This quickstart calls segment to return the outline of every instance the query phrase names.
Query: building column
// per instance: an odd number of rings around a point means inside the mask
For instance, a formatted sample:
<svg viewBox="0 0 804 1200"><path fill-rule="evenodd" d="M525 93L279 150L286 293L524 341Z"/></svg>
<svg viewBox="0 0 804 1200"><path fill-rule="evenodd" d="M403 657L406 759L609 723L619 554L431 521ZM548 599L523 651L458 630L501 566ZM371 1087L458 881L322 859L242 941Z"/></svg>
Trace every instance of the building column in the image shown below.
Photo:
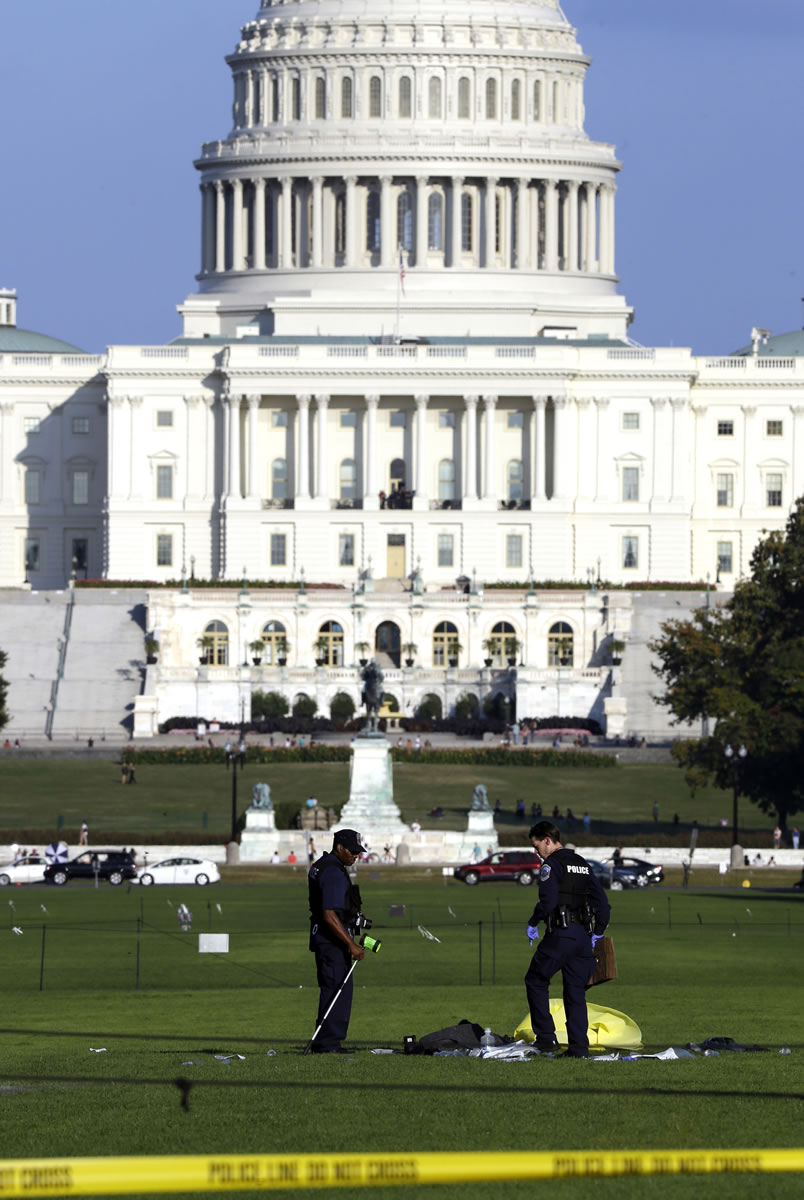
<svg viewBox="0 0 804 1200"><path fill-rule="evenodd" d="M804 490L804 406L800 404L792 404L791 409L793 421L792 436L791 495L795 497L801 495Z"/></svg>
<svg viewBox="0 0 804 1200"><path fill-rule="evenodd" d="M464 396L465 410L464 416L463 459L463 483L462 494L464 505L468 506L477 500L477 457L476 434L476 415L478 400L478 396Z"/></svg>
<svg viewBox="0 0 804 1200"><path fill-rule="evenodd" d="M614 275L614 202L615 188L610 185L602 185L600 191L600 258L599 269L601 274L608 275Z"/></svg>
<svg viewBox="0 0 804 1200"><path fill-rule="evenodd" d="M263 177L253 180L254 192L253 221L254 269L264 270L266 265L266 205L265 201L267 180Z"/></svg>
<svg viewBox="0 0 804 1200"><path fill-rule="evenodd" d="M321 268L323 261L323 178L319 176L313 176L312 181L312 257L311 264L313 268Z"/></svg>
<svg viewBox="0 0 804 1200"><path fill-rule="evenodd" d="M672 444L672 485L670 497L671 503L684 503L689 491L687 476L688 446L687 437L687 411L688 405L686 397L672 398L671 403L673 417Z"/></svg>
<svg viewBox="0 0 804 1200"><path fill-rule="evenodd" d="M585 214L585 233L583 269L588 273L596 272L597 266L596 244L597 236L596 201L597 189L595 184L587 182L585 186L586 209Z"/></svg>
<svg viewBox="0 0 804 1200"><path fill-rule="evenodd" d="M672 446L672 415L665 397L651 398L653 413L653 472L651 505L663 504L669 501L672 470L672 453L667 452Z"/></svg>
<svg viewBox="0 0 804 1200"><path fill-rule="evenodd" d="M183 395L185 410L185 461L186 465L184 499L197 500L202 497L205 471L205 447L198 417L199 412L203 413L201 396L194 394ZM203 447L203 452L198 451Z"/></svg>
<svg viewBox="0 0 804 1200"><path fill-rule="evenodd" d="M248 409L248 470L247 495L254 500L260 496L260 490L258 484L258 418L261 396L256 394L247 395Z"/></svg>
<svg viewBox="0 0 804 1200"><path fill-rule="evenodd" d="M346 188L345 209L345 229L346 267L356 267L356 238L355 234L356 220L357 176L346 176L345 181Z"/></svg>
<svg viewBox="0 0 804 1200"><path fill-rule="evenodd" d="M281 180L280 233L281 243L279 267L283 269L290 269L293 264L292 228L292 213L291 208L293 199L292 190L293 179L285 175Z"/></svg>
<svg viewBox="0 0 804 1200"><path fill-rule="evenodd" d="M531 503L543 502L546 498L545 483L545 415L547 396L532 396L533 409L534 435L532 453L531 484Z"/></svg>
<svg viewBox="0 0 804 1200"><path fill-rule="evenodd" d="M365 443L363 505L364 510L375 511L379 509L379 490L377 478L377 411L380 397L376 394L365 395L366 413L366 430Z"/></svg>
<svg viewBox="0 0 804 1200"><path fill-rule="evenodd" d="M530 213L528 179L520 178L517 182L517 248L516 265L518 269L525 269L531 266L529 241Z"/></svg>
<svg viewBox="0 0 804 1200"><path fill-rule="evenodd" d="M143 495L142 479L145 455L141 445L144 432L142 422L142 416L143 396L129 396L129 419L130 423L128 443L129 457L129 499L141 499Z"/></svg>
<svg viewBox="0 0 804 1200"><path fill-rule="evenodd" d="M202 182L200 186L201 198L201 274L208 274L214 262L214 223L213 194L209 184Z"/></svg>
<svg viewBox="0 0 804 1200"><path fill-rule="evenodd" d="M486 179L485 202L485 234L484 267L489 268L494 267L496 260L496 196L497 178L490 177Z"/></svg>
<svg viewBox="0 0 804 1200"><path fill-rule="evenodd" d="M326 501L328 506L327 468L328 464L328 451L327 426L329 395L316 395L317 406L316 417L317 434L316 461L316 480L315 497L320 502Z"/></svg>
<svg viewBox="0 0 804 1200"><path fill-rule="evenodd" d="M391 203L391 196L392 176L385 175L380 178L381 191L380 196L381 251L381 264L383 268L390 268L394 266L393 225Z"/></svg>
<svg viewBox="0 0 804 1200"><path fill-rule="evenodd" d="M233 205L232 210L233 254L232 270L242 272L245 268L243 185L242 179L233 179L232 184Z"/></svg>
<svg viewBox="0 0 804 1200"><path fill-rule="evenodd" d="M496 395L487 395L482 398L485 406L484 419L484 451L485 465L482 496L484 500L491 503L496 508L497 499L495 447L495 415L498 398Z"/></svg>
<svg viewBox="0 0 804 1200"><path fill-rule="evenodd" d="M413 510L425 510L429 508L428 483L428 474L426 462L426 419L429 396L420 394L414 397L416 408L416 430Z"/></svg>
<svg viewBox="0 0 804 1200"><path fill-rule="evenodd" d="M215 268L216 272L221 273L226 270L226 260L225 256L226 242L225 232L226 226L225 217L226 211L224 184L222 180L215 180L216 208L216 235Z"/></svg>
<svg viewBox="0 0 804 1200"><path fill-rule="evenodd" d="M450 267L454 269L460 268L462 261L462 191L464 181L463 177L453 176L451 182L451 193L452 211L451 230Z"/></svg>
<svg viewBox="0 0 804 1200"><path fill-rule="evenodd" d="M565 270L576 272L578 268L579 201L579 185L577 181L570 181L567 186L567 205L566 209L567 217L565 233L566 246L565 255Z"/></svg>
<svg viewBox="0 0 804 1200"><path fill-rule="evenodd" d="M428 211L427 188L428 177L420 175L415 178L416 188L416 223L415 264L418 269L426 266L428 242Z"/></svg>
<svg viewBox="0 0 804 1200"><path fill-rule="evenodd" d="M567 481L569 473L569 455L571 451L571 440L567 435L569 416L568 398L564 396L553 396L554 419L553 430L553 486L552 501L561 501L569 498L568 494Z"/></svg>
<svg viewBox="0 0 804 1200"><path fill-rule="evenodd" d="M128 495L128 460L126 452L129 446L129 431L124 426L124 415L127 397L107 393L107 494L110 500L120 499ZM11 460L4 453L0 458L0 472L7 465L2 477L3 485L0 489L0 500L10 499L10 482ZM0 403L0 425L2 425L4 411L7 415L6 420L6 430L0 429L2 436L2 447L8 447L10 439L6 439L6 432L11 421L14 408L13 402Z"/></svg>
<svg viewBox="0 0 804 1200"><path fill-rule="evenodd" d="M764 498L761 493L762 483L758 468L758 432L756 428L756 417L757 409L755 405L742 405L743 421L743 452L742 457L743 465L741 517L746 515L745 509L751 512L760 507L765 507Z"/></svg>
<svg viewBox="0 0 804 1200"><path fill-rule="evenodd" d="M576 438L578 470L576 494L579 499L588 503L594 499L594 473L597 447L596 446L594 422L591 397L583 396L575 399L577 418Z"/></svg>
<svg viewBox="0 0 804 1200"><path fill-rule="evenodd" d="M297 415L296 419L298 450L298 467L295 478L294 497L296 507L302 507L310 498L309 471L309 407L312 396L308 395L297 395Z"/></svg>
<svg viewBox="0 0 804 1200"><path fill-rule="evenodd" d="M227 495L231 498L240 498L241 494L240 429L240 409L241 397L237 395L229 395L228 400L229 411L228 432L229 466Z"/></svg>
<svg viewBox="0 0 804 1200"><path fill-rule="evenodd" d="M544 250L545 258L544 267L546 271L554 272L558 270L558 194L559 182L547 178L544 182L545 192L545 227Z"/></svg>
<svg viewBox="0 0 804 1200"><path fill-rule="evenodd" d="M610 399L606 396L595 397L595 404L597 413L595 479L595 489L594 494L597 501L611 502L610 486L613 479L613 467L614 447L609 443L607 415L610 405Z"/></svg>

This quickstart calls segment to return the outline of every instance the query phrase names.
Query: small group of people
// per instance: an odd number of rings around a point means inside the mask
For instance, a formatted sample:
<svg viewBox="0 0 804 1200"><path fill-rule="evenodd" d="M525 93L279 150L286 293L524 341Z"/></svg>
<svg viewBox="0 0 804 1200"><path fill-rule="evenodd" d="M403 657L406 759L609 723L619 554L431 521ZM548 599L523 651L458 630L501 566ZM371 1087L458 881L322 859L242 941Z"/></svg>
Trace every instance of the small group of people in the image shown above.
<svg viewBox="0 0 804 1200"><path fill-rule="evenodd" d="M124 761L121 765L121 785L131 785L136 784L136 767L134 763Z"/></svg>
<svg viewBox="0 0 804 1200"><path fill-rule="evenodd" d="M398 487L392 486L391 492L388 495L384 490L380 490L378 494L378 498L381 509L411 509L413 498L415 494L414 490L402 487Z"/></svg>
<svg viewBox="0 0 804 1200"><path fill-rule="evenodd" d="M13 747L10 739L6 738L3 743L3 749L21 749L21 744L19 738L14 738Z"/></svg>
<svg viewBox="0 0 804 1200"><path fill-rule="evenodd" d="M423 743L420 736L416 735L414 739L408 738L406 742L400 735L398 738L396 744L397 749L404 749L408 752L417 752L423 750L432 750L432 744L428 738Z"/></svg>

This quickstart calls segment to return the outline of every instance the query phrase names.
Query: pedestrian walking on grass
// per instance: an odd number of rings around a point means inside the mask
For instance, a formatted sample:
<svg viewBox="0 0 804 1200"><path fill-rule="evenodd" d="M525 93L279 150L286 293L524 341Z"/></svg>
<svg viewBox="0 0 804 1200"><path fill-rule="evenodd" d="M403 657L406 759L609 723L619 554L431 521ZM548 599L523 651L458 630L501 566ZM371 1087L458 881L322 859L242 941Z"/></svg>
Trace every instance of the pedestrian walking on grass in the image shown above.
<svg viewBox="0 0 804 1200"><path fill-rule="evenodd" d="M88 845L88 825L85 820L80 826L79 845Z"/></svg>

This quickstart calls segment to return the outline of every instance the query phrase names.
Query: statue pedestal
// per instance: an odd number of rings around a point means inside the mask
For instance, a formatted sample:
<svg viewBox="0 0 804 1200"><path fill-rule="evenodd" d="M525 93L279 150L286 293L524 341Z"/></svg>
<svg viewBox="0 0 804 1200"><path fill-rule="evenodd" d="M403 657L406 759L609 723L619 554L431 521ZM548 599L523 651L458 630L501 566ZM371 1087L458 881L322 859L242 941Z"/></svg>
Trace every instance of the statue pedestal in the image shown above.
<svg viewBox="0 0 804 1200"><path fill-rule="evenodd" d="M246 823L240 845L240 861L269 861L274 853L279 851L280 834L276 829L274 810L249 808L246 813Z"/></svg>
<svg viewBox="0 0 804 1200"><path fill-rule="evenodd" d="M340 828L354 828L371 842L383 837L398 838L409 832L409 827L402 822L399 808L394 801L390 743L382 736L358 736L353 740L350 767L350 790L349 799L342 809L339 821Z"/></svg>
<svg viewBox="0 0 804 1200"><path fill-rule="evenodd" d="M496 848L497 842L497 836L494 825L493 812L489 811L470 811L468 815L467 836L480 839L492 840Z"/></svg>

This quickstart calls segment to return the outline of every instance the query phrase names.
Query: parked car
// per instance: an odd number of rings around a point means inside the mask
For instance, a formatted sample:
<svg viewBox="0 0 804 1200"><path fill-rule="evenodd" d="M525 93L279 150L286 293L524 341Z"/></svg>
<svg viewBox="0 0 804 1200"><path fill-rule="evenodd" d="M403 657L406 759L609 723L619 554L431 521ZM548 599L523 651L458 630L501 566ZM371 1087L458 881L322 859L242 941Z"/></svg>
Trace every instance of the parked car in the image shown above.
<svg viewBox="0 0 804 1200"><path fill-rule="evenodd" d="M40 882L44 880L47 861L46 857L36 854L32 854L23 857L12 863L0 866L0 886L7 886L11 884Z"/></svg>
<svg viewBox="0 0 804 1200"><path fill-rule="evenodd" d="M195 884L201 886L220 881L220 872L214 861L188 857L173 857L155 864L141 867L136 872L137 881L144 887L156 884Z"/></svg>
<svg viewBox="0 0 804 1200"><path fill-rule="evenodd" d="M664 873L661 865L655 865L643 860L623 856L616 865L612 858L603 862L591 859L586 860L599 880L605 888L611 887L612 890L622 890L628 888L640 888L658 884L664 881Z"/></svg>
<svg viewBox="0 0 804 1200"><path fill-rule="evenodd" d="M45 882L63 886L70 880L82 879L94 881L96 877L109 882L112 886L118 886L126 880L132 880L137 876L133 857L128 851L102 850L90 850L65 863L55 863L48 866L44 872Z"/></svg>
<svg viewBox="0 0 804 1200"><path fill-rule="evenodd" d="M530 886L538 875L541 861L535 851L503 851L495 853L480 861L456 867L453 876L471 887L482 881L514 881L524 886Z"/></svg>

